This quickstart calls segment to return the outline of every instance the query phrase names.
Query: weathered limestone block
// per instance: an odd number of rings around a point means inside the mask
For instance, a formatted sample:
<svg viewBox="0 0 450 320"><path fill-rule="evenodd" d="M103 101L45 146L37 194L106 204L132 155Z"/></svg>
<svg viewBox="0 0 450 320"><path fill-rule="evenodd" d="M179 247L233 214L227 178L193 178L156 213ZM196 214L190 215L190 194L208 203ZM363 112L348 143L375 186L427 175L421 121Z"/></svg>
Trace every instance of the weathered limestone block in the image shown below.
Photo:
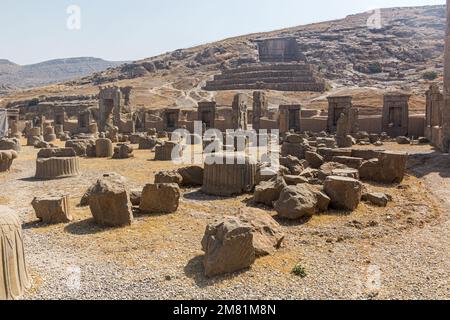
<svg viewBox="0 0 450 320"><path fill-rule="evenodd" d="M132 158L134 157L133 152L134 150L132 146L128 144L124 143L126 144L121 144L117 145L114 149L113 159L127 159Z"/></svg>
<svg viewBox="0 0 450 320"><path fill-rule="evenodd" d="M78 157L55 157L53 158L38 158L36 161L36 172L35 177L38 179L55 179L62 178L71 177L79 175L79 170L80 166Z"/></svg>
<svg viewBox="0 0 450 320"><path fill-rule="evenodd" d="M66 141L65 146L67 148L73 148L75 151L77 155L77 156L84 157L88 154L86 154L87 145L91 144L95 144L94 143L92 140L84 139L77 139L73 140L70 140Z"/></svg>
<svg viewBox="0 0 450 320"><path fill-rule="evenodd" d="M352 178L358 180L360 179L359 174L359 170L355 169L333 169L331 173L332 176L336 176Z"/></svg>
<svg viewBox="0 0 450 320"><path fill-rule="evenodd" d="M161 143L159 140L152 136L141 136L138 138L139 150L153 150L157 145Z"/></svg>
<svg viewBox="0 0 450 320"><path fill-rule="evenodd" d="M332 161L336 163L339 163L345 165L350 168L357 169L359 169L361 166L363 162L363 159L361 158L351 157L343 156L339 156L337 157L333 157Z"/></svg>
<svg viewBox="0 0 450 320"><path fill-rule="evenodd" d="M140 210L145 213L172 213L178 211L179 202L181 195L180 187L176 184L164 183L157 183L155 184L149 184L145 186L142 192L140 204Z"/></svg>
<svg viewBox="0 0 450 320"><path fill-rule="evenodd" d="M119 129L116 127L111 127L107 130L106 134L106 138L107 138L112 141L110 142L117 143L119 140Z"/></svg>
<svg viewBox="0 0 450 320"><path fill-rule="evenodd" d="M307 151L311 151L312 147L305 143L306 144L294 143L284 142L281 148L281 155L282 157L293 156L298 158L299 159L304 159L305 157L305 152Z"/></svg>
<svg viewBox="0 0 450 320"><path fill-rule="evenodd" d="M41 128L39 127L29 128L29 133L27 136L27 146L34 146L35 142L39 139L39 140L43 140L43 138L41 135Z"/></svg>
<svg viewBox="0 0 450 320"><path fill-rule="evenodd" d="M253 244L253 238L252 227L250 224L242 222L238 217L224 217L224 219L215 223L208 225L202 240L202 249L205 253L203 262L205 275L209 277L235 272L249 267L253 264L256 258L256 253Z"/></svg>
<svg viewBox="0 0 450 320"><path fill-rule="evenodd" d="M324 190L327 195L331 198L331 207L338 209L353 211L357 208L361 200L363 186L358 180L344 177L330 176L325 180L324 185Z"/></svg>
<svg viewBox="0 0 450 320"><path fill-rule="evenodd" d="M369 160L371 159L378 158L381 153L385 151L383 150L363 150L353 149L351 153L351 155L352 157L361 158L365 160Z"/></svg>
<svg viewBox="0 0 450 320"><path fill-rule="evenodd" d="M255 185L255 179L257 167L256 163L251 158L240 155L216 154L212 154L207 157L205 163L202 191L207 194L221 196L227 196L238 195L252 191Z"/></svg>
<svg viewBox="0 0 450 320"><path fill-rule="evenodd" d="M278 222L275 221L270 214L262 210L254 208L244 208L239 210L238 218L243 222L250 225L252 227L253 241L253 245L256 257L266 256L274 253L278 249L280 248L285 237Z"/></svg>
<svg viewBox="0 0 450 320"><path fill-rule="evenodd" d="M38 149L47 148L51 148L53 145L48 142L44 141L39 139L40 140L37 140L34 144L34 148ZM38 137L33 137L36 138Z"/></svg>
<svg viewBox="0 0 450 320"><path fill-rule="evenodd" d="M182 157L183 153L183 149L184 149L182 145L174 142L164 142L160 145L157 145L155 149L155 160L158 161L170 161Z"/></svg>
<svg viewBox="0 0 450 320"><path fill-rule="evenodd" d="M96 157L99 158L105 158L112 157L113 153L113 145L111 140L109 139L98 139L95 141L96 153Z"/></svg>
<svg viewBox="0 0 450 320"><path fill-rule="evenodd" d="M378 159L372 159L364 162L359 169L361 179L364 179L384 183L401 183L404 178L408 156L408 155L404 153L394 152L384 152L378 155Z"/></svg>
<svg viewBox="0 0 450 320"><path fill-rule="evenodd" d="M182 168L178 169L178 173L182 176L182 185L185 186L201 186L203 183L204 170L202 167L198 166L189 166Z"/></svg>
<svg viewBox="0 0 450 320"><path fill-rule="evenodd" d="M279 199L281 191L287 186L285 181L282 176L276 176L268 181L264 181L259 184L255 187L254 196L254 203L260 203L264 204L268 206L273 206L273 202Z"/></svg>
<svg viewBox="0 0 450 320"><path fill-rule="evenodd" d="M11 138L9 139L0 139L0 150L13 150L17 152L20 152L21 150L20 140L16 138Z"/></svg>
<svg viewBox="0 0 450 320"><path fill-rule="evenodd" d="M400 136L396 138L396 142L399 144L404 145L409 145L411 142L412 141L408 138L404 136Z"/></svg>
<svg viewBox="0 0 450 320"><path fill-rule="evenodd" d="M322 181L324 181L327 177L332 175L333 170L340 169L350 169L350 168L343 164L338 163L334 162L327 162L322 165L317 173L317 178L321 180Z"/></svg>
<svg viewBox="0 0 450 320"><path fill-rule="evenodd" d="M139 144L139 139L142 137L144 137L144 134L142 133L134 133L129 136L130 143L133 144Z"/></svg>
<svg viewBox="0 0 450 320"><path fill-rule="evenodd" d="M313 186L306 184L301 184L294 186L288 186L283 189L278 200L274 203L274 207L280 217L293 220L302 218L303 217L309 217L321 211L324 211L328 208L329 198L318 189Z"/></svg>
<svg viewBox="0 0 450 320"><path fill-rule="evenodd" d="M285 181L287 185L295 185L300 184L309 183L309 179L306 178L298 175L283 175L284 181Z"/></svg>
<svg viewBox="0 0 450 320"><path fill-rule="evenodd" d="M13 162L18 156L17 152L13 150L1 150L0 153L0 172L2 172L9 171Z"/></svg>
<svg viewBox="0 0 450 320"><path fill-rule="evenodd" d="M290 155L286 157L280 157L279 164L289 169L291 174L293 175L297 175L301 174L304 170L305 169L304 164L305 164L304 160L299 160L299 158Z"/></svg>
<svg viewBox="0 0 450 320"><path fill-rule="evenodd" d="M32 205L35 211L37 217L43 222L49 224L67 223L73 220L70 210L69 201L69 195L51 195L44 197L35 197L32 202Z"/></svg>
<svg viewBox="0 0 450 320"><path fill-rule="evenodd" d="M42 149L38 152L37 157L38 158L43 158L62 157L76 157L76 153L74 149L72 148L48 148L46 149Z"/></svg>
<svg viewBox="0 0 450 320"><path fill-rule="evenodd" d="M18 299L24 294L27 289L31 288L32 281L27 269L24 251L24 247L22 231L22 224L20 218L10 209L0 205L0 244L0 270L3 270L0 273L0 300L13 300Z"/></svg>
<svg viewBox="0 0 450 320"><path fill-rule="evenodd" d="M125 180L122 176L112 173L114 174L106 174L96 182L90 190L89 201L89 207L96 223L100 225L114 227L118 227L130 225L133 221L133 215L131 209L132 205L130 200L129 191L125 184Z"/></svg>
<svg viewBox="0 0 450 320"><path fill-rule="evenodd" d="M48 126L44 128L44 141L49 142L57 141L55 140L57 139L54 128L50 126Z"/></svg>
<svg viewBox="0 0 450 320"><path fill-rule="evenodd" d="M390 197L383 193L366 193L362 195L362 200L365 201L372 203L374 205L381 207L386 207L389 201L390 201Z"/></svg>
<svg viewBox="0 0 450 320"><path fill-rule="evenodd" d="M324 162L324 158L316 152L308 151L306 152L305 153L305 160L309 163L311 167L315 169L319 169L323 164Z"/></svg>
<svg viewBox="0 0 450 320"><path fill-rule="evenodd" d="M141 201L142 193L142 189L134 189L130 190L130 200L133 206L139 206Z"/></svg>
<svg viewBox="0 0 450 320"><path fill-rule="evenodd" d="M156 184L161 183L177 184L178 185L182 184L183 179L181 175L176 171L161 171L157 173L156 172L154 181Z"/></svg>

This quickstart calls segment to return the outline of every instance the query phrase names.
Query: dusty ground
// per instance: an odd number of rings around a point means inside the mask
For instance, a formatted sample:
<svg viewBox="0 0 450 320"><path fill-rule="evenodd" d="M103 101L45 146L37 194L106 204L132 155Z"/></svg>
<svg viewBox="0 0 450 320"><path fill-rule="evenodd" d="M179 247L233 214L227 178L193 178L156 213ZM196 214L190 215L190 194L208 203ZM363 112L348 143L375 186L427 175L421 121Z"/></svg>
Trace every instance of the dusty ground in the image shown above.
<svg viewBox="0 0 450 320"><path fill-rule="evenodd" d="M260 259L247 271L212 279L205 279L202 274L200 242L207 224L224 214L234 215L239 207L252 206L251 194L231 199L204 196L196 189L185 190L179 211L170 215L135 215L137 221L130 227L119 229L104 229L94 225L88 208L80 208L76 206L85 190L104 172L115 171L127 177L131 188L140 187L152 181L154 172L173 167L172 163L154 162L150 151L135 151L136 159L127 160L81 159L82 173L79 177L46 182L33 180L37 150L25 146L11 173L0 173L1 190L0 204L5 204L15 209L23 219L27 258L35 286L26 294L25 299L203 299L346 299L403 299L450 299L450 261L449 250L450 230L448 206L450 202L450 169L448 156L435 153L429 146L414 146L406 148L413 154L409 174L401 186L367 185L368 189L385 191L395 199L387 208L377 208L364 203L353 213L332 211L306 221L290 222L279 220L286 235L284 247L273 256ZM47 194L52 191L70 192L75 220L68 224L47 226L37 222L30 204L33 196ZM298 263L305 268L307 275L304 279L291 274L292 268ZM383 148L400 149L407 147L390 145Z"/></svg>

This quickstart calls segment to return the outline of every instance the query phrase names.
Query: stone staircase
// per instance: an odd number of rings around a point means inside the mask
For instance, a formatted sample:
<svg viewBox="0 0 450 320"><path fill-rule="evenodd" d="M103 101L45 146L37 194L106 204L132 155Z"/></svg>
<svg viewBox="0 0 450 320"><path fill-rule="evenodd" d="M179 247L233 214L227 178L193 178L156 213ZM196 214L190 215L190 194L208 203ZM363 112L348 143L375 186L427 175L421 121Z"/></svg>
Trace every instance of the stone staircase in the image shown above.
<svg viewBox="0 0 450 320"><path fill-rule="evenodd" d="M210 91L229 90L258 90L262 89L284 91L308 91L321 92L325 91L326 84L324 80L318 77L312 65L304 63L283 63L273 64L259 63L261 64L250 65L235 69L225 70L222 74L214 76L214 80L208 81L203 89Z"/></svg>

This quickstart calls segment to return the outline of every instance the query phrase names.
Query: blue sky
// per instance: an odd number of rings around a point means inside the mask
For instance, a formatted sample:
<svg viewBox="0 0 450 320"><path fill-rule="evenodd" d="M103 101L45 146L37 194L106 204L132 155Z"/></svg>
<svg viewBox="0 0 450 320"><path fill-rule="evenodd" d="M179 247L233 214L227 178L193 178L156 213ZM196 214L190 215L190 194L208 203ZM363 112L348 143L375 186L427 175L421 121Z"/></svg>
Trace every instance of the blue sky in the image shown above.
<svg viewBox="0 0 450 320"><path fill-rule="evenodd" d="M28 64L56 58L87 56L101 57L108 60L137 60L180 48L185 48L234 36L335 19L376 8L405 6L445 4L445 0L316 0L312 1L298 0L131 0L124 1L110 0L0 0L0 59L8 59L20 64ZM68 30L67 25L67 7L75 4L81 9L81 30Z"/></svg>

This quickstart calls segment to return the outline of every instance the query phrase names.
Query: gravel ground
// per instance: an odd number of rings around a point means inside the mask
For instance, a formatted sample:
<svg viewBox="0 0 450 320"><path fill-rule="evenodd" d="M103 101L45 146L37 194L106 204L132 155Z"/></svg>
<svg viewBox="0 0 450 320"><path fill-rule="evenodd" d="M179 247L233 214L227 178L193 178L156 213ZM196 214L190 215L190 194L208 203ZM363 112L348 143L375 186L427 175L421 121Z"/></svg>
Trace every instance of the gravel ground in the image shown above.
<svg viewBox="0 0 450 320"><path fill-rule="evenodd" d="M400 189L395 186L368 185L369 190L389 192L394 198L394 202L382 210L362 203L355 213L330 212L307 221L292 223L280 222L286 235L285 246L272 256L260 259L247 271L207 280L202 276L200 241L207 223L224 214L235 214L237 208L251 204L249 195L231 199L208 197L195 190L185 190L179 212L171 215L146 216L137 214L135 223L130 228L114 229L102 229L93 224L88 208L77 208L76 204L87 187L103 172L115 171L127 177L131 187L140 187L152 181L153 173L168 166L168 164L151 161L152 155L147 151L137 151L135 159L122 161L118 160L81 159L82 175L75 178L43 182L30 179L34 174L36 150L26 147L14 164L12 172L0 174L0 181L3 186L0 196L0 204L6 204L17 211L23 219L27 261L34 280L34 287L25 295L24 299L277 299L450 299L449 249L450 231L448 205L450 201L450 169L448 155L414 156L409 175ZM74 222L64 225L45 226L36 221L30 204L33 196L48 193L52 191L63 191L71 193ZM295 264L301 264L308 274L304 279L290 274ZM412 152L431 153L430 147L413 147Z"/></svg>

